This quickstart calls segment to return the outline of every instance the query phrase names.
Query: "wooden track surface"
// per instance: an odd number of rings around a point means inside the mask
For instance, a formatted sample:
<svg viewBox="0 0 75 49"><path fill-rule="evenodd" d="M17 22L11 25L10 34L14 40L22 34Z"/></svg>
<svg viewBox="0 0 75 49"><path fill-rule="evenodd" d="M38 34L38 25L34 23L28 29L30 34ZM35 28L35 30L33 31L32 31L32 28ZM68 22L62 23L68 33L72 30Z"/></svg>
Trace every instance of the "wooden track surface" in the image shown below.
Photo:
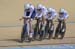
<svg viewBox="0 0 75 49"><path fill-rule="evenodd" d="M22 15L23 17L24 3L31 3L35 5L35 6L39 3L41 3L47 7L52 7L56 9L57 11L58 13L58 11L61 7L66 9L69 13L69 15L70 15L68 20L66 21L69 22L75 22L75 5L74 7L75 0L52 0L46 1L46 2L42 0L37 0L39 1L35 0L0 0L0 47L4 47L15 46L20 46L31 45L35 45L33 46L37 45L41 45L50 44L50 45L55 44L75 44L75 23L67 23L67 31L64 39L62 40L53 40L55 39L40 41L42 42L38 41L36 41L29 43L25 43L27 42L20 44L22 43L17 42L21 39L20 38L22 27L23 26L16 26L19 25L23 25L22 21L19 21L19 19ZM9 27L1 27L3 26L11 26ZM55 26L56 28L56 23Z"/></svg>

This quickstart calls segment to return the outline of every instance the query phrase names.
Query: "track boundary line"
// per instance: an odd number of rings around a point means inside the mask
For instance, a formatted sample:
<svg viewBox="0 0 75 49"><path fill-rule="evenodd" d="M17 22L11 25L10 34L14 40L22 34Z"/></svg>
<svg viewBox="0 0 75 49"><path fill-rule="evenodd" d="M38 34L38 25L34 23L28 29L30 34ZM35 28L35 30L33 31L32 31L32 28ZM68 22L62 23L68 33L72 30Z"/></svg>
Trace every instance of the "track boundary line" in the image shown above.
<svg viewBox="0 0 75 49"><path fill-rule="evenodd" d="M1 46L0 47L17 47L28 46L39 46L50 45L64 45L64 44L68 45L69 44L69 45L74 44L75 44L75 43L50 43L48 44L38 44L26 45L13 45Z"/></svg>

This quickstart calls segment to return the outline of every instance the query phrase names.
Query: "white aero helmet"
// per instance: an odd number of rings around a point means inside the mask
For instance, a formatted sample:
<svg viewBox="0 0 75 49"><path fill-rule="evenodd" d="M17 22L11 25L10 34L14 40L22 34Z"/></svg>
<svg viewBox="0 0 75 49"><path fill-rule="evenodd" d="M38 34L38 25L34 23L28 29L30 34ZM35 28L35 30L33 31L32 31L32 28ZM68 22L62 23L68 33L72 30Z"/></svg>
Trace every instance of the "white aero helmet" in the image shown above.
<svg viewBox="0 0 75 49"><path fill-rule="evenodd" d="M46 10L47 8L44 6L42 6L42 9Z"/></svg>
<svg viewBox="0 0 75 49"><path fill-rule="evenodd" d="M50 8L49 7L48 12L55 12L55 9L54 8Z"/></svg>
<svg viewBox="0 0 75 49"><path fill-rule="evenodd" d="M65 9L61 8L59 12L62 13L67 13L67 11Z"/></svg>
<svg viewBox="0 0 75 49"><path fill-rule="evenodd" d="M44 6L41 8L46 12L48 12L47 8Z"/></svg>
<svg viewBox="0 0 75 49"><path fill-rule="evenodd" d="M44 6L42 4L38 4L37 9L40 9Z"/></svg>
<svg viewBox="0 0 75 49"><path fill-rule="evenodd" d="M30 8L34 10L34 4L33 6L31 3Z"/></svg>
<svg viewBox="0 0 75 49"><path fill-rule="evenodd" d="M29 9L31 4L25 4L24 7L25 9Z"/></svg>

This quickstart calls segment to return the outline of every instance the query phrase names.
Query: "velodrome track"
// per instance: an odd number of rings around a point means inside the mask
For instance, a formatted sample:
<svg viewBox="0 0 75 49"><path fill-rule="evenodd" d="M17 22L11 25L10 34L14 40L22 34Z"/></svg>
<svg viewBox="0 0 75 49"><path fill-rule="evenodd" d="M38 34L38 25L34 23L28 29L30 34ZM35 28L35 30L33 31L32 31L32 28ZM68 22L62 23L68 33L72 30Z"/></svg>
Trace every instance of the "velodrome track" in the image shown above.
<svg viewBox="0 0 75 49"><path fill-rule="evenodd" d="M22 46L20 47L26 46L30 46L45 45L51 45L66 44L75 44L75 32L74 34L75 30L75 13L74 15L75 11L75 7L73 6L75 1L73 0L50 0L47 2L42 1L44 0L37 0L39 1L35 0L0 0L0 47L17 47ZM23 11L24 7L23 9L24 3L28 3L29 2L35 5L35 6L39 3L41 3L46 6L49 7L57 8L56 9L58 12L59 8L63 7L68 10L68 11L70 15L68 20L67 21L67 30L65 36L63 40L58 40L60 39L54 40L55 39L40 41L36 41L29 43L23 42L25 43L19 43L21 33L23 22L18 20L20 19L19 18L23 15ZM57 24L55 21L55 26L56 28L56 24ZM38 2L35 2L36 1Z"/></svg>
<svg viewBox="0 0 75 49"><path fill-rule="evenodd" d="M67 22L67 31L63 40L58 39L54 40L55 39L48 40L38 41L34 41L30 43L25 42L23 43L19 43L20 39L21 32L22 28L22 25L14 25L4 26L2 27L1 25L0 30L0 35L1 33L0 38L0 47L10 47L23 46L30 46L43 45L52 45L65 44L75 44L75 35L74 30L75 32L74 28L75 24L74 22ZM56 24L57 24L55 21L55 26L56 28ZM69 27L70 27L70 28L69 29Z"/></svg>

